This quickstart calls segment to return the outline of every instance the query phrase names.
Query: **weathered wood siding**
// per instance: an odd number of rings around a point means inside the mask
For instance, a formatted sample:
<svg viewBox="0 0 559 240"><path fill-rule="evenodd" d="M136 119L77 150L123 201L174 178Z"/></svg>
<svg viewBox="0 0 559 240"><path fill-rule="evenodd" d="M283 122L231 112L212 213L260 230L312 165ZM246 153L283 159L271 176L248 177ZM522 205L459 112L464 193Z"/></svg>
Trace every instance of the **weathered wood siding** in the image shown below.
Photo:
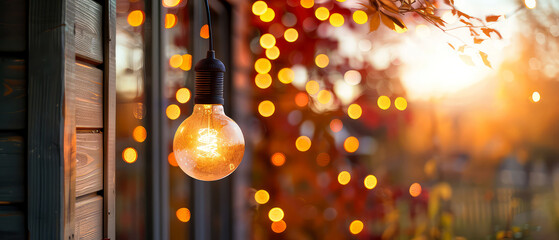
<svg viewBox="0 0 559 240"><path fill-rule="evenodd" d="M79 198L76 202L76 225L75 232L76 236L75 239L82 240L98 240L103 239L103 199L101 196L93 195L89 195Z"/></svg>
<svg viewBox="0 0 559 240"><path fill-rule="evenodd" d="M76 161L76 197L79 197L89 193L97 192L103 189L103 133L78 133L76 139L77 148Z"/></svg>
<svg viewBox="0 0 559 240"><path fill-rule="evenodd" d="M27 125L27 93L26 64L27 8L26 1L10 0L0 1L0 57L0 94L0 239L26 239L25 220L26 184L26 168L25 129Z"/></svg>
<svg viewBox="0 0 559 240"><path fill-rule="evenodd" d="M103 126L103 71L95 67L87 65L84 63L76 63L75 72L76 121L76 127L81 128L96 128L101 129Z"/></svg>
<svg viewBox="0 0 559 240"><path fill-rule="evenodd" d="M103 59L102 16L102 7L96 2L89 0L76 0L76 15L75 32L76 56L86 59L95 63L102 63Z"/></svg>

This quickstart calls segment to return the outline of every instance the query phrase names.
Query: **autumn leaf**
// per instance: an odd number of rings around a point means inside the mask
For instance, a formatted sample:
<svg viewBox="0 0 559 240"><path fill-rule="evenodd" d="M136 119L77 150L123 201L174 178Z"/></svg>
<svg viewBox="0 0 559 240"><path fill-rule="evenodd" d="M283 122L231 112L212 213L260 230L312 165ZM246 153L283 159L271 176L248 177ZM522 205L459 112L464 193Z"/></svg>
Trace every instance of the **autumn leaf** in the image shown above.
<svg viewBox="0 0 559 240"><path fill-rule="evenodd" d="M498 21L498 19L502 16L500 15L491 15L486 17L486 22L494 22Z"/></svg>
<svg viewBox="0 0 559 240"><path fill-rule="evenodd" d="M454 50L456 50L454 46L450 43L446 43Z"/></svg>
<svg viewBox="0 0 559 240"><path fill-rule="evenodd" d="M479 51L479 54L481 58L483 61L483 62L487 67L492 68L492 67L488 59L488 55L485 53L481 51Z"/></svg>
<svg viewBox="0 0 559 240"><path fill-rule="evenodd" d="M407 31L407 28L403 22L397 17L396 17L382 13L381 11L381 19L384 25L393 30L399 33L401 33Z"/></svg>
<svg viewBox="0 0 559 240"><path fill-rule="evenodd" d="M388 10L394 13L399 13L399 8L390 0L379 0L383 7Z"/></svg>
<svg viewBox="0 0 559 240"><path fill-rule="evenodd" d="M482 32L488 37L491 37L491 34L492 32L496 34L499 38L500 39L502 39L502 35L496 30L491 28L481 28Z"/></svg>
<svg viewBox="0 0 559 240"><path fill-rule="evenodd" d="M458 51L462 53L464 52L466 45L463 45L459 47Z"/></svg>
<svg viewBox="0 0 559 240"><path fill-rule="evenodd" d="M467 55L462 55L464 54L460 55L459 55L462 61L468 65L472 66L476 66L475 65L471 57Z"/></svg>
<svg viewBox="0 0 559 240"><path fill-rule="evenodd" d="M370 22L369 21L370 27L370 32L376 31L380 25L380 17L378 13L373 13L375 14L371 15Z"/></svg>
<svg viewBox="0 0 559 240"><path fill-rule="evenodd" d="M473 38L474 44L478 44L482 43L485 39L481 39L481 38L475 37L474 40Z"/></svg>
<svg viewBox="0 0 559 240"><path fill-rule="evenodd" d="M368 5L361 3L357 3L363 6L366 13L370 15L371 14L373 14L377 12L377 10L374 6Z"/></svg>

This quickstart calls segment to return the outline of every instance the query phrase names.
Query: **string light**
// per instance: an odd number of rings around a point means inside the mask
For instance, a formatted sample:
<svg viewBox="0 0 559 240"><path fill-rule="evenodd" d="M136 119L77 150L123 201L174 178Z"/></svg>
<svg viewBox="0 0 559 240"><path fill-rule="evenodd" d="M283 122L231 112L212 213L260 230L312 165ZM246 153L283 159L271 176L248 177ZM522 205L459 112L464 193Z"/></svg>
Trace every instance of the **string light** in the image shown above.
<svg viewBox="0 0 559 240"><path fill-rule="evenodd" d="M284 35L284 39L288 42L295 42L298 38L298 33L296 29L292 28L289 28L285 30Z"/></svg>
<svg viewBox="0 0 559 240"><path fill-rule="evenodd" d="M282 209L278 207L275 207L271 209L268 214L269 219L274 222L277 222L283 219L284 215L284 213Z"/></svg>
<svg viewBox="0 0 559 240"><path fill-rule="evenodd" d="M147 137L147 133L146 129L142 126L138 126L134 128L133 133L133 137L136 142L144 142Z"/></svg>
<svg viewBox="0 0 559 240"><path fill-rule="evenodd" d="M272 231L276 233L281 233L285 231L287 226L285 222L286 221L281 220L280 221L274 222L272 222L271 227Z"/></svg>
<svg viewBox="0 0 559 240"><path fill-rule="evenodd" d="M267 34L263 34L260 38L260 42L259 40L261 47L262 47L266 49L272 48L276 43L276 39L272 34L268 33L265 33Z"/></svg>
<svg viewBox="0 0 559 240"><path fill-rule="evenodd" d="M177 90L176 95L176 100L180 103L185 103L189 101L191 96L189 89L185 88L181 88Z"/></svg>
<svg viewBox="0 0 559 240"><path fill-rule="evenodd" d="M533 91L531 98L534 103L536 103L540 101L541 97L539 92L535 91L534 93Z"/></svg>
<svg viewBox="0 0 559 240"><path fill-rule="evenodd" d="M168 156L168 162L171 166L176 167L178 167L178 164L175 157L174 152L171 152Z"/></svg>
<svg viewBox="0 0 559 240"><path fill-rule="evenodd" d="M276 46L274 46L266 50L265 53L267 58L271 60L274 60L278 58L280 54L280 51L278 47Z"/></svg>
<svg viewBox="0 0 559 240"><path fill-rule="evenodd" d="M255 63L255 69L258 73L263 74L268 73L271 69L271 62L267 59L263 58L259 58Z"/></svg>
<svg viewBox="0 0 559 240"><path fill-rule="evenodd" d="M335 27L339 27L343 25L344 23L344 18L341 14L337 13L334 13L330 15L329 21L331 25Z"/></svg>
<svg viewBox="0 0 559 240"><path fill-rule="evenodd" d="M364 180L364 185L368 190L375 188L377 184L377 178L373 175L368 175Z"/></svg>
<svg viewBox="0 0 559 240"><path fill-rule="evenodd" d="M353 119L359 119L361 117L362 113L362 109L360 105L354 103L349 106L347 112L349 117Z"/></svg>
<svg viewBox="0 0 559 240"><path fill-rule="evenodd" d="M275 14L274 10L268 7L264 13L260 15L260 20L264 22L270 22L275 18Z"/></svg>
<svg viewBox="0 0 559 240"><path fill-rule="evenodd" d="M175 104L170 104L166 109L166 114L169 119L173 120L177 119L180 115L180 108Z"/></svg>
<svg viewBox="0 0 559 240"><path fill-rule="evenodd" d="M207 24L206 24L202 26L200 30L200 37L202 37L204 39L208 39L209 37L209 28Z"/></svg>
<svg viewBox="0 0 559 240"><path fill-rule="evenodd" d="M272 81L272 80L271 76L267 73L263 74L257 74L255 78L255 82L256 86L262 89L266 89L267 88L271 85Z"/></svg>
<svg viewBox="0 0 559 240"><path fill-rule="evenodd" d="M300 0L300 3L303 8L312 8L314 5L314 0Z"/></svg>
<svg viewBox="0 0 559 240"><path fill-rule="evenodd" d="M313 95L319 92L320 86L318 82L313 80L306 82L305 88L308 94Z"/></svg>
<svg viewBox="0 0 559 240"><path fill-rule="evenodd" d="M187 71L191 70L192 64L192 55L190 54L186 54L182 55L182 62L179 68L185 71Z"/></svg>
<svg viewBox="0 0 559 240"><path fill-rule="evenodd" d="M330 13L328 9L324 7L320 7L315 10L315 16L318 20L323 21L328 19L330 15Z"/></svg>
<svg viewBox="0 0 559 240"><path fill-rule="evenodd" d="M162 5L165 7L169 8L177 6L181 1L182 0L162 0Z"/></svg>
<svg viewBox="0 0 559 240"><path fill-rule="evenodd" d="M174 68L179 68L183 62L183 59L181 55L176 54L172 56L171 57L169 60L169 65Z"/></svg>
<svg viewBox="0 0 559 240"><path fill-rule="evenodd" d="M190 210L187 208L179 208L176 212L176 216L179 221L184 222L188 222L190 220L191 216Z"/></svg>
<svg viewBox="0 0 559 240"><path fill-rule="evenodd" d="M409 192L412 197L416 197L420 195L422 191L422 188L420 184L418 183L414 183L410 186L409 191Z"/></svg>
<svg viewBox="0 0 559 240"><path fill-rule="evenodd" d="M257 1L253 3L252 7L252 11L255 15L259 16L265 13L268 8L267 4L263 1Z"/></svg>
<svg viewBox="0 0 559 240"><path fill-rule="evenodd" d="M356 151L359 147L359 142L357 138L353 136L349 136L351 137L346 138L344 142L344 148L348 153L352 153Z"/></svg>
<svg viewBox="0 0 559 240"><path fill-rule="evenodd" d="M266 100L264 101L263 101L259 104L258 109L259 113L264 117L269 117L273 115L275 111L275 107L273 103L271 101L267 100Z"/></svg>
<svg viewBox="0 0 559 240"><path fill-rule="evenodd" d="M401 111L404 111L407 107L407 102L405 98L401 97L397 97L395 101L394 100L394 104L396 108L397 109Z"/></svg>
<svg viewBox="0 0 559 240"><path fill-rule="evenodd" d="M350 173L346 171L343 171L338 174L338 182L342 185L346 185L350 182L351 178L351 177Z"/></svg>
<svg viewBox="0 0 559 240"><path fill-rule="evenodd" d="M289 68L282 68L278 73L278 78L282 83L287 84L291 83L294 80L295 74L293 70Z"/></svg>
<svg viewBox="0 0 559 240"><path fill-rule="evenodd" d="M278 153L274 153L271 158L271 163L275 166L281 166L285 163L286 159L285 155L282 153L276 152Z"/></svg>
<svg viewBox="0 0 559 240"><path fill-rule="evenodd" d="M256 192L254 196L255 201L260 204L264 204L268 202L270 198L269 193L265 190L260 190Z"/></svg>
<svg viewBox="0 0 559 240"><path fill-rule="evenodd" d="M355 23L356 22L358 24L364 24L368 21L368 17L366 13L365 12L361 10L358 10L353 13L352 17Z"/></svg>
<svg viewBox="0 0 559 240"><path fill-rule="evenodd" d="M296 94L295 99L295 104L300 107L303 107L307 105L309 100L309 99L307 94L303 92L300 92Z"/></svg>
<svg viewBox="0 0 559 240"><path fill-rule="evenodd" d="M172 14L166 14L165 17L165 28L169 29L170 28L174 27L176 25L177 21L176 15Z"/></svg>
<svg viewBox="0 0 559 240"><path fill-rule="evenodd" d="M127 20L130 26L135 27L142 25L145 19L145 15L143 11L139 10L135 10L130 12L127 18Z"/></svg>
<svg viewBox="0 0 559 240"><path fill-rule="evenodd" d="M305 136L301 136L297 138L295 143L297 150L302 151L300 152L305 152L310 149L312 143L309 137Z"/></svg>
<svg viewBox="0 0 559 240"><path fill-rule="evenodd" d="M325 68L329 63L329 57L327 55L323 54L318 54L315 58L315 64L320 68Z"/></svg>
<svg viewBox="0 0 559 240"><path fill-rule="evenodd" d="M525 0L524 2L526 7L529 9L534 9L536 7L537 3L537 1L535 0Z"/></svg>
<svg viewBox="0 0 559 240"><path fill-rule="evenodd" d="M326 90L322 90L318 92L317 99L320 103L325 104L329 103L332 99L332 93L330 91Z"/></svg>
<svg viewBox="0 0 559 240"><path fill-rule="evenodd" d="M360 233L363 230L364 226L363 222L359 220L356 220L352 221L349 227L350 232L355 235Z"/></svg>
<svg viewBox="0 0 559 240"><path fill-rule="evenodd" d="M134 163L137 159L137 152L134 148L130 147L129 147L125 149L124 149L122 153L122 157L125 162L130 163Z"/></svg>
<svg viewBox="0 0 559 240"><path fill-rule="evenodd" d="M390 99L386 96L380 96L377 100L377 104L379 108L383 110L387 110L390 107L391 103Z"/></svg>
<svg viewBox="0 0 559 240"><path fill-rule="evenodd" d="M343 124L341 120L337 119L333 119L333 121L332 119L329 125L331 130L336 133L337 132L341 131L343 127Z"/></svg>

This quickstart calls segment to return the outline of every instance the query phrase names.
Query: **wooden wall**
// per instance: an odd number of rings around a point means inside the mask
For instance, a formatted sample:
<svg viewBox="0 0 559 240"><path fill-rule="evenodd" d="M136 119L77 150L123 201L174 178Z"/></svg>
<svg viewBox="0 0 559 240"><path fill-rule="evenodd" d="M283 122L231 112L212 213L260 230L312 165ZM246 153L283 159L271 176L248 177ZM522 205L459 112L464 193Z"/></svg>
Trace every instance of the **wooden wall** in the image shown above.
<svg viewBox="0 0 559 240"><path fill-rule="evenodd" d="M114 239L114 165L115 81L115 35L116 0L57 0L53 1L33 0L0 0L0 239Z"/></svg>
<svg viewBox="0 0 559 240"><path fill-rule="evenodd" d="M0 2L0 239L25 239L25 233L26 165L26 140L25 131L27 124L27 90L26 67L26 43L27 7L25 1L9 0Z"/></svg>

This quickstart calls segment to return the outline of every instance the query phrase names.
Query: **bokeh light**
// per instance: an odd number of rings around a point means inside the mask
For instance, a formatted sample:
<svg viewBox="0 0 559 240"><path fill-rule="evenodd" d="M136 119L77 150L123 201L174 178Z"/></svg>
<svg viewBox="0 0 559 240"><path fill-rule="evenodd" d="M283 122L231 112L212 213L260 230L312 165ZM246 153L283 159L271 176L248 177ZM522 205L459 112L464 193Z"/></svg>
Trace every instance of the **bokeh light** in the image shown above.
<svg viewBox="0 0 559 240"><path fill-rule="evenodd" d="M272 81L272 77L267 73L263 74L257 74L255 78L255 82L256 86L262 89L266 89L267 88L271 85Z"/></svg>
<svg viewBox="0 0 559 240"><path fill-rule="evenodd" d="M368 189L372 189L376 187L377 183L377 178L373 175L368 175L364 180L364 186Z"/></svg>
<svg viewBox="0 0 559 240"><path fill-rule="evenodd" d="M282 209L278 207L274 207L269 211L268 216L271 221L276 222L282 220L284 216L284 213Z"/></svg>
<svg viewBox="0 0 559 240"><path fill-rule="evenodd" d="M338 132L342 130L343 126L343 124L341 120L339 119L333 119L332 121L331 119L330 125L329 123L330 129L334 132Z"/></svg>
<svg viewBox="0 0 559 240"><path fill-rule="evenodd" d="M300 5L304 8L312 8L314 5L314 0L300 0Z"/></svg>
<svg viewBox="0 0 559 240"><path fill-rule="evenodd" d="M145 15L143 11L139 10L135 10L130 12L127 18L127 20L130 26L136 27L142 25L145 19Z"/></svg>
<svg viewBox="0 0 559 240"><path fill-rule="evenodd" d="M177 18L176 15L172 14L166 14L165 17L165 28L169 29L175 26L177 22Z"/></svg>
<svg viewBox="0 0 559 240"><path fill-rule="evenodd" d="M363 230L364 226L363 222L359 220L356 220L352 221L349 227L350 232L355 235L360 233Z"/></svg>
<svg viewBox="0 0 559 240"><path fill-rule="evenodd" d="M278 58L280 54L280 51L278 47L276 46L274 46L266 50L265 53L267 58L271 60L274 60Z"/></svg>
<svg viewBox="0 0 559 240"><path fill-rule="evenodd" d="M176 95L176 100L180 103L185 103L189 101L191 97L191 93L189 89L187 88L181 88L177 90Z"/></svg>
<svg viewBox="0 0 559 240"><path fill-rule="evenodd" d="M361 117L362 113L362 109L360 105L354 103L349 106L347 112L349 117L353 119L359 119Z"/></svg>
<svg viewBox="0 0 559 240"><path fill-rule="evenodd" d="M329 164L331 159L330 160L330 155L328 153L322 152L323 153L319 153L316 158L317 165L324 167L328 165Z"/></svg>
<svg viewBox="0 0 559 240"><path fill-rule="evenodd" d="M343 171L338 174L338 180L339 184L343 185L347 185L350 181L351 180L351 176L349 172L345 171Z"/></svg>
<svg viewBox="0 0 559 240"><path fill-rule="evenodd" d="M272 34L268 33L261 35L259 42L261 46L262 47L266 49L272 48L276 43L276 39Z"/></svg>
<svg viewBox="0 0 559 240"><path fill-rule="evenodd" d="M265 74L269 72L271 69L271 63L268 59L264 58L259 58L255 63L254 67L257 72L261 74Z"/></svg>
<svg viewBox="0 0 559 240"><path fill-rule="evenodd" d="M202 26L200 30L200 37L205 38L203 39L208 39L209 37L209 28L207 24L206 24Z"/></svg>
<svg viewBox="0 0 559 240"><path fill-rule="evenodd" d="M169 153L168 158L168 162L171 166L176 167L178 167L178 164L176 160L174 152L170 152L172 153Z"/></svg>
<svg viewBox="0 0 559 240"><path fill-rule="evenodd" d="M295 42L298 38L299 35L297 30L293 28L289 28L285 30L284 35L284 39L288 42Z"/></svg>
<svg viewBox="0 0 559 240"><path fill-rule="evenodd" d="M356 151L359 147L359 142L357 138L353 136L349 136L351 137L346 138L344 142L344 148L348 153L352 153Z"/></svg>
<svg viewBox="0 0 559 240"><path fill-rule="evenodd" d="M190 220L191 216L190 210L187 208L179 208L176 212L176 216L179 221L184 222L188 222Z"/></svg>
<svg viewBox="0 0 559 240"><path fill-rule="evenodd" d="M526 7L530 9L534 9L536 7L537 3L537 1L535 0L525 0L524 2Z"/></svg>
<svg viewBox="0 0 559 240"><path fill-rule="evenodd" d="M398 110L403 111L407 108L407 100L405 98L401 97L397 97L394 102L394 105Z"/></svg>
<svg viewBox="0 0 559 240"><path fill-rule="evenodd" d="M177 6L181 1L182 0L162 0L162 4L163 6L168 8ZM132 0L131 2L133 2Z"/></svg>
<svg viewBox="0 0 559 240"><path fill-rule="evenodd" d="M138 126L134 128L133 133L133 139L137 142L144 142L147 137L147 133L146 129L142 126Z"/></svg>
<svg viewBox="0 0 559 240"><path fill-rule="evenodd" d="M306 83L305 88L308 94L312 95L316 94L320 90L320 86L318 82L313 80L311 80Z"/></svg>
<svg viewBox="0 0 559 240"><path fill-rule="evenodd" d="M130 163L134 163L137 159L137 152L134 148L130 147L129 147L125 149L124 149L122 153L122 157L125 162Z"/></svg>
<svg viewBox="0 0 559 240"><path fill-rule="evenodd" d="M358 84L361 82L362 78L361 73L355 70L348 70L344 75L344 79L346 83L353 86Z"/></svg>
<svg viewBox="0 0 559 240"><path fill-rule="evenodd" d="M285 222L286 221L281 220L280 221L274 222L272 222L271 227L272 231L276 233L281 233L285 231L287 226Z"/></svg>
<svg viewBox="0 0 559 240"><path fill-rule="evenodd" d="M539 92L535 91L536 92L533 92L531 97L532 101L536 103L540 101L541 100L541 96Z"/></svg>
<svg viewBox="0 0 559 240"><path fill-rule="evenodd" d="M332 93L330 91L326 90L322 90L318 92L317 99L319 103L325 104L329 103L332 99Z"/></svg>
<svg viewBox="0 0 559 240"><path fill-rule="evenodd" d="M325 7L320 7L315 10L315 17L319 20L323 21L328 19L330 14L329 10Z"/></svg>
<svg viewBox="0 0 559 240"><path fill-rule="evenodd" d="M325 68L329 63L329 57L327 55L323 54L318 54L315 58L315 63L317 66L321 68Z"/></svg>
<svg viewBox="0 0 559 240"><path fill-rule="evenodd" d="M287 84L291 83L294 80L295 74L293 70L289 68L282 68L278 73L278 78L282 83Z"/></svg>
<svg viewBox="0 0 559 240"><path fill-rule="evenodd" d="M258 109L259 113L264 117L268 117L272 116L275 111L275 106L272 102L268 100L264 100L259 104Z"/></svg>
<svg viewBox="0 0 559 240"><path fill-rule="evenodd" d="M179 68L185 71L189 71L191 69L192 65L192 55L190 54L186 54L182 55L182 63Z"/></svg>
<svg viewBox="0 0 559 240"><path fill-rule="evenodd" d="M386 96L379 96L377 100L377 104L379 108L383 110L387 110L390 107L391 103L390 98Z"/></svg>
<svg viewBox="0 0 559 240"><path fill-rule="evenodd" d="M309 137L305 136L301 136L297 138L295 143L297 150L302 151L300 152L305 152L311 148L312 143Z"/></svg>
<svg viewBox="0 0 559 240"><path fill-rule="evenodd" d="M286 158L284 154L279 152L275 153L274 153L271 158L271 163L275 166L283 166L281 165L285 164Z"/></svg>
<svg viewBox="0 0 559 240"><path fill-rule="evenodd" d="M304 92L300 92L296 94L295 99L295 104L300 107L303 107L307 105L309 101L308 95Z"/></svg>
<svg viewBox="0 0 559 240"><path fill-rule="evenodd" d="M180 111L181 113L179 106L178 106L175 104L170 104L166 109L166 114L169 119L173 120L177 119L180 115Z"/></svg>
<svg viewBox="0 0 559 240"><path fill-rule="evenodd" d="M268 7L265 12L261 15L260 16L260 20L264 22L271 22L275 17L275 11L272 9Z"/></svg>
<svg viewBox="0 0 559 240"><path fill-rule="evenodd" d="M268 202L270 198L269 193L265 190L259 190L255 193L254 197L255 201L259 204L264 204Z"/></svg>
<svg viewBox="0 0 559 240"><path fill-rule="evenodd" d="M259 16L265 13L268 8L267 4L263 1L257 1L253 3L252 7L252 11L255 15Z"/></svg>
<svg viewBox="0 0 559 240"><path fill-rule="evenodd" d="M183 62L183 59L181 55L177 54L174 55L170 57L172 58L169 59L169 63L171 67L175 68L179 68Z"/></svg>
<svg viewBox="0 0 559 240"><path fill-rule="evenodd" d="M420 195L422 191L422 188L420 184L418 183L414 183L410 186L409 191L409 192L412 197L416 197Z"/></svg>
<svg viewBox="0 0 559 240"><path fill-rule="evenodd" d="M358 10L353 13L352 17L355 23L356 22L358 24L364 24L368 21L368 17L366 13L365 12L361 10Z"/></svg>
<svg viewBox="0 0 559 240"><path fill-rule="evenodd" d="M330 15L329 20L330 24L335 27L339 27L343 25L344 23L344 17L340 14L338 13L334 13Z"/></svg>

